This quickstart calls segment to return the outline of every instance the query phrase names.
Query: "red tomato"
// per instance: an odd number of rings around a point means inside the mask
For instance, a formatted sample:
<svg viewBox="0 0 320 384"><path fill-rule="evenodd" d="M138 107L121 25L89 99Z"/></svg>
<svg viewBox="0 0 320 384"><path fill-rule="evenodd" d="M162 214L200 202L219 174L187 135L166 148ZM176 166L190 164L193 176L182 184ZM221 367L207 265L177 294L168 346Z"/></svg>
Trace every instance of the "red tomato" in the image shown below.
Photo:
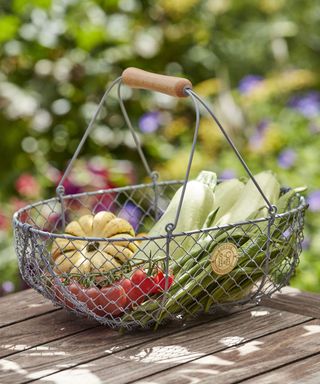
<svg viewBox="0 0 320 384"><path fill-rule="evenodd" d="M142 269L138 269L134 271L131 278L133 285L140 288L142 292L146 295L154 294L162 292L165 288L166 279L163 271L159 268L154 276L150 276ZM172 272L168 277L168 288L173 284L174 278Z"/></svg>
<svg viewBox="0 0 320 384"><path fill-rule="evenodd" d="M146 297L144 293L142 292L141 288L133 285L130 291L127 292L127 298L128 296L130 306L133 305L138 305L142 303L145 299Z"/></svg>
<svg viewBox="0 0 320 384"><path fill-rule="evenodd" d="M68 287L69 291L79 300L81 300L83 296L82 286L79 283L75 282L68 285Z"/></svg>
<svg viewBox="0 0 320 384"><path fill-rule="evenodd" d="M124 307L126 306L127 300L126 293L123 287L119 285L112 286L104 287L100 290L101 294L99 297L98 301L102 308L102 309L98 311L106 315L111 315L116 316L120 314L124 311Z"/></svg>
<svg viewBox="0 0 320 384"><path fill-rule="evenodd" d="M133 286L131 280L127 278L124 278L115 283L121 285L127 294L130 290L131 290Z"/></svg>
<svg viewBox="0 0 320 384"><path fill-rule="evenodd" d="M163 272L161 270L157 270L157 273L153 276L154 288L152 293L157 293L159 286L160 280L162 276L160 272L159 271Z"/></svg>
<svg viewBox="0 0 320 384"><path fill-rule="evenodd" d="M165 275L161 269L159 269L157 275L157 282L158 280L157 287L157 292L155 293L159 293L164 290L165 290L166 280L166 279ZM172 284L173 284L174 280L174 276L171 272L168 277L167 289L169 289Z"/></svg>
<svg viewBox="0 0 320 384"><path fill-rule="evenodd" d="M91 311L100 316L104 316L111 315L116 316L122 313L127 303L127 298L125 289L120 285L104 287L105 288L100 289L96 287L85 288L75 281L70 284L65 286L65 289L77 300L85 305ZM69 309L74 309L75 305L67 298L61 286L54 283L53 288L56 300Z"/></svg>
<svg viewBox="0 0 320 384"><path fill-rule="evenodd" d="M73 308L73 304L68 300L64 297L64 294L60 285L56 284L55 283L52 287L55 299L59 304L61 304L66 307L71 309Z"/></svg>
<svg viewBox="0 0 320 384"><path fill-rule="evenodd" d="M134 271L131 276L131 280L134 285L138 285L142 283L146 276L146 272L145 274L144 270L137 268L139 269L134 270Z"/></svg>
<svg viewBox="0 0 320 384"><path fill-rule="evenodd" d="M126 295L126 303L125 307L127 308L133 306L131 305L136 305L141 303L145 300L145 295L139 286L135 285L130 279L124 278L117 282L124 290Z"/></svg>
<svg viewBox="0 0 320 384"><path fill-rule="evenodd" d="M54 284L53 287L53 292L54 290L56 300L62 304L66 307L70 309L74 309L75 306L72 301L67 298L63 288L63 286L62 288L63 282L59 283L61 284ZM72 297L79 300L81 298L82 294L81 286L76 282L72 282L71 284L67 285L64 286L65 290L72 295Z"/></svg>
<svg viewBox="0 0 320 384"><path fill-rule="evenodd" d="M126 303L126 298L124 289L120 286L112 287L114 286L109 286L101 289L96 287L84 288L81 289L82 294L78 296L79 301L83 302L89 310L99 316L104 316L111 315L116 316L123 312L123 309Z"/></svg>
<svg viewBox="0 0 320 384"><path fill-rule="evenodd" d="M101 294L100 290L96 287L93 287L89 288L84 288L82 289L83 293L83 298L79 301L83 301L88 309L100 315L100 311L98 307L100 304L99 300Z"/></svg>
<svg viewBox="0 0 320 384"><path fill-rule="evenodd" d="M132 275L131 280L133 284L141 289L142 293L146 295L154 293L155 289L155 283L153 279L153 277L148 276L146 272L144 270L140 269L136 269Z"/></svg>

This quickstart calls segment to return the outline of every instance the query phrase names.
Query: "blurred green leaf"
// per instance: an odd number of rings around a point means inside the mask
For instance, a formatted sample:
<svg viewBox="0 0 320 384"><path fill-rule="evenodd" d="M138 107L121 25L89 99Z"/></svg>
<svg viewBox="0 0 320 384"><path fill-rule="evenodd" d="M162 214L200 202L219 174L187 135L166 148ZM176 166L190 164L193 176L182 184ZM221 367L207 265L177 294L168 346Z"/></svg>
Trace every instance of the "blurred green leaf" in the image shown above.
<svg viewBox="0 0 320 384"><path fill-rule="evenodd" d="M5 16L0 16L0 42L4 42L9 40L15 37L17 31L20 24L20 21L18 17L11 15L7 15Z"/></svg>
<svg viewBox="0 0 320 384"><path fill-rule="evenodd" d="M106 41L107 32L105 27L91 24L87 22L82 24L80 28L78 27L74 32L75 38L78 46L84 50L89 51Z"/></svg>
<svg viewBox="0 0 320 384"><path fill-rule="evenodd" d="M52 0L27 0L29 1L21 0L13 0L12 5L13 9L16 13L21 14L29 11L36 7L47 9L51 6Z"/></svg>

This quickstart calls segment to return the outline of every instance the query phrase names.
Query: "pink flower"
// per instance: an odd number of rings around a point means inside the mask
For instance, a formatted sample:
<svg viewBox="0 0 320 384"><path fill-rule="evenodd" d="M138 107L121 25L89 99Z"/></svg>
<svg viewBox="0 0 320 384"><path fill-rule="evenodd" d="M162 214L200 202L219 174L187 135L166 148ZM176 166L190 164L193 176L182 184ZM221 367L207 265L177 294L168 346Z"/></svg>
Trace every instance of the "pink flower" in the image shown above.
<svg viewBox="0 0 320 384"><path fill-rule="evenodd" d="M57 169L54 167L50 165L48 165L48 167L46 171L46 175L48 179L52 182L57 185L59 182L62 176L61 172Z"/></svg>
<svg viewBox="0 0 320 384"><path fill-rule="evenodd" d="M89 160L87 164L87 169L93 174L99 175L100 176L106 179L109 177L109 173L106 167L101 164L97 163L96 164L93 160Z"/></svg>
<svg viewBox="0 0 320 384"><path fill-rule="evenodd" d="M10 221L8 217L8 216L1 212L0 213L0 231L5 231L9 229L10 225Z"/></svg>
<svg viewBox="0 0 320 384"><path fill-rule="evenodd" d="M14 198L11 198L9 202L12 207L13 212L20 210L20 209L25 207L25 206L29 204L27 202L17 198L13 197Z"/></svg>
<svg viewBox="0 0 320 384"><path fill-rule="evenodd" d="M12 214L17 211L23 208L27 205L27 202L24 201L16 198L11 198L9 202L11 206L12 212ZM24 213L20 214L19 220L22 222L26 222L29 216L27 212L22 212Z"/></svg>
<svg viewBox="0 0 320 384"><path fill-rule="evenodd" d="M31 175L27 173L22 173L16 181L15 186L19 194L28 198L34 198L39 196L40 192L40 186L37 180Z"/></svg>

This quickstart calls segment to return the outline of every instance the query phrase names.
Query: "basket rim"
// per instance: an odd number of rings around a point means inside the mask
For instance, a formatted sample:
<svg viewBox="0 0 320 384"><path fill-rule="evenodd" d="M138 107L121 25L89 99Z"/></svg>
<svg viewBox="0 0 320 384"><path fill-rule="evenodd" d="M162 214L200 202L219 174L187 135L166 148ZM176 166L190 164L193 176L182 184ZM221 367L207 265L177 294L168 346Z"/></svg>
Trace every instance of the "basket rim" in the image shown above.
<svg viewBox="0 0 320 384"><path fill-rule="evenodd" d="M18 218L21 214L29 210L38 206L52 202L59 202L59 197L56 196L49 199L41 200L31 204L29 204L15 212L13 215L13 225L27 231L43 236L55 239L64 238L62 239L89 241L96 241L100 242L107 241L109 242L126 241L132 242L133 241L155 240L168 238L168 235L146 236L133 237L129 239L125 237L115 237L111 239L103 237L81 237L60 233L56 233L42 230L27 223L21 222ZM67 200L84 196L127 191L134 189L142 189L148 187L154 188L156 186L161 186L177 184L181 184L184 182L180 180L171 180L154 183L140 184L129 186L106 189L67 195L63 196L63 200ZM211 231L226 230L239 226L264 222L270 220L270 217L262 217L259 218L230 223L222 225L175 233L170 234L170 238L174 237L190 235L209 232ZM299 198L299 205L286 212L275 214L274 218L282 218L296 212L305 210L308 206L304 197L299 192L295 192L297 197Z"/></svg>

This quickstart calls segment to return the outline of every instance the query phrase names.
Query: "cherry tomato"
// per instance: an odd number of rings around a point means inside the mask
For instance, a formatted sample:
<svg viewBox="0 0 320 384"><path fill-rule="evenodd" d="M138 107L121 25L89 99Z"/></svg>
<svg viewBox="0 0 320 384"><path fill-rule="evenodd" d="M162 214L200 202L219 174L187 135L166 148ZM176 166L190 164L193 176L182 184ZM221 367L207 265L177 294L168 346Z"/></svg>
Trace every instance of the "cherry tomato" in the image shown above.
<svg viewBox="0 0 320 384"><path fill-rule="evenodd" d="M65 297L63 290L62 292L62 287L57 284L54 284L52 287L54 294L55 300L60 304L68 308L73 309L73 303ZM67 290L67 287L66 288Z"/></svg>
<svg viewBox="0 0 320 384"><path fill-rule="evenodd" d="M116 287L110 286L100 289L94 286L89 288L81 288L80 291L81 292L78 296L78 300L84 303L86 307L94 313L99 316L106 316L111 315L116 316L123 312L124 307L126 303L126 299L125 292L123 288L119 286Z"/></svg>
<svg viewBox="0 0 320 384"><path fill-rule="evenodd" d="M132 275L131 278L132 283L136 286L140 288L143 294L147 295L152 294L155 290L155 283L153 279L153 277L147 275L147 274L144 270L140 269L136 269Z"/></svg>
<svg viewBox="0 0 320 384"><path fill-rule="evenodd" d="M135 285L130 279L124 278L117 282L124 290L126 295L126 303L125 307L127 308L132 306L133 305L141 304L144 300L145 299L145 295L139 286Z"/></svg>
<svg viewBox="0 0 320 384"><path fill-rule="evenodd" d="M132 285L135 287L140 289L142 294L146 296L154 294L160 293L165 289L166 279L163 271L159 267L156 272L153 276L149 276L143 269L136 269L133 273L131 277ZM174 278L172 272L168 277L168 288L173 284Z"/></svg>
<svg viewBox="0 0 320 384"><path fill-rule="evenodd" d="M127 296L130 302L130 306L133 305L138 305L142 303L146 298L146 295L142 292L141 288L133 285L131 289L127 292Z"/></svg>
<svg viewBox="0 0 320 384"><path fill-rule="evenodd" d="M54 290L56 300L62 304L66 307L70 309L74 309L75 306L72 301L67 298L63 288L62 285L63 285L63 281L62 280L60 284L57 283L53 285L53 292ZM81 299L82 293L81 287L77 282L73 282L69 284L64 286L65 290L73 296L77 300Z"/></svg>
<svg viewBox="0 0 320 384"><path fill-rule="evenodd" d="M133 286L131 280L127 278L124 278L120 280L115 284L118 284L122 286L126 293L130 291L131 290Z"/></svg>
<svg viewBox="0 0 320 384"><path fill-rule="evenodd" d="M100 301L99 303L101 293L99 289L96 287L92 287L88 288L82 288L83 294L83 299L79 301L83 301L88 309L99 315L104 315L99 313L101 312L99 309Z"/></svg>
<svg viewBox="0 0 320 384"><path fill-rule="evenodd" d="M101 311L106 315L111 315L116 316L122 313L127 303L126 293L123 287L119 285L115 285L113 286L109 286L101 288L101 293L99 297L98 301L102 308Z"/></svg>
<svg viewBox="0 0 320 384"><path fill-rule="evenodd" d="M76 300L83 304L90 310L99 316L104 316L111 315L116 316L122 313L127 303L127 298L125 290L122 286L109 286L101 289L94 287L87 288L83 287L77 282L73 282L65 286L65 288L74 298ZM60 284L54 284L53 288L56 300L62 304L65 308L73 309L76 307L72 301L67 298L65 293Z"/></svg>
<svg viewBox="0 0 320 384"><path fill-rule="evenodd" d="M160 293L161 291L165 290L166 280L166 278L164 272L160 269L159 269L155 279L157 280L157 291L154 293ZM171 272L168 277L168 283L167 288L168 290L173 283L174 281L174 276Z"/></svg>
<svg viewBox="0 0 320 384"><path fill-rule="evenodd" d="M137 268L139 269L134 270L134 271L131 276L131 280L134 285L138 285L142 283L142 282L145 278L146 274L144 271L144 270Z"/></svg>

